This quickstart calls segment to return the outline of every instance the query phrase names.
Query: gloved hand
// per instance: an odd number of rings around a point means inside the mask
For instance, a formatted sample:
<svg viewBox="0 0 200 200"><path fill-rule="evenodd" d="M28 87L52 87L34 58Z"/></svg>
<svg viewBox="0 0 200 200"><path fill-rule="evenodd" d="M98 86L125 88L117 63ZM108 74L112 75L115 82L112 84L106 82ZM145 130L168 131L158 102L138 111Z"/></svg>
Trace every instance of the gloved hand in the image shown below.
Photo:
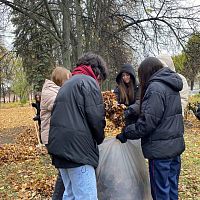
<svg viewBox="0 0 200 200"><path fill-rule="evenodd" d="M38 121L40 118L37 114L33 119L34 121Z"/></svg>
<svg viewBox="0 0 200 200"><path fill-rule="evenodd" d="M36 107L36 103L31 103L32 107Z"/></svg>
<svg viewBox="0 0 200 200"><path fill-rule="evenodd" d="M116 135L116 139L120 140L121 143L126 143L127 141L128 140L124 137L123 133L119 133L121 134Z"/></svg>

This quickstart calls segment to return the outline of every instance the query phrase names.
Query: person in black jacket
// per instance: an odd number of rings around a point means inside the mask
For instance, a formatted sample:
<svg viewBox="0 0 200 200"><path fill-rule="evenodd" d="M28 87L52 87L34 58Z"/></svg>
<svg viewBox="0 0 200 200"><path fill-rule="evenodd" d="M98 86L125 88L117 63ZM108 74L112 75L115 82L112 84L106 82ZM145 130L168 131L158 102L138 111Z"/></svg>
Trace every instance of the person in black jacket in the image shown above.
<svg viewBox="0 0 200 200"><path fill-rule="evenodd" d="M36 115L33 119L34 121L38 121L39 132L41 130L41 126L40 111L40 107L41 97L41 93L39 92L38 91L35 95L35 103L32 103L32 108L33 106L36 110Z"/></svg>
<svg viewBox="0 0 200 200"><path fill-rule="evenodd" d="M104 60L98 55L91 53L85 53L78 61L77 65L72 73L72 78L66 82L64 84L60 89L57 95L52 112L50 124L49 138L47 148L52 157L52 163L60 171L65 188L63 199L84 199L97 200L97 193L95 172L94 168L96 168L98 164L99 156L98 146L97 145L102 143L104 139L105 117L105 112L104 105L99 85L100 82L105 80L107 76L107 69Z"/></svg>
<svg viewBox="0 0 200 200"><path fill-rule="evenodd" d="M181 163L180 155L185 150L184 136L183 138L184 128L180 96L179 91L181 91L183 84L181 78L173 71L168 68L164 67L162 63L157 58L149 57L144 60L139 66L138 73L141 86L141 111L140 116L137 122L126 127L122 133L116 136L122 143L129 139L136 139L141 138L142 149L145 158L149 159L149 168L151 187L152 196L154 200L178 200L178 185Z"/></svg>
<svg viewBox="0 0 200 200"><path fill-rule="evenodd" d="M195 115L199 121L200 119L200 104L198 104L197 109L195 113Z"/></svg>
<svg viewBox="0 0 200 200"><path fill-rule="evenodd" d="M124 112L125 122L126 125L136 122L137 119L139 115L140 109L140 90L139 86L137 82L136 76L133 68L131 64L126 64L122 65L121 69L116 78L117 87L114 90L114 92L117 98L117 100L119 104L123 104L127 106L127 108Z"/></svg>

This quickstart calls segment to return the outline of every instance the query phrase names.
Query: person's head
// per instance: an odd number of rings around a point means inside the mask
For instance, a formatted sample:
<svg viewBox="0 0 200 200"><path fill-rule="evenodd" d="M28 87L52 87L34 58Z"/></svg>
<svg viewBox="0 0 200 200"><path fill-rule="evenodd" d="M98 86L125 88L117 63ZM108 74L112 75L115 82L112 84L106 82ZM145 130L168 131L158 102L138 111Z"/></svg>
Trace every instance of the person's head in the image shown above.
<svg viewBox="0 0 200 200"><path fill-rule="evenodd" d="M53 71L51 75L51 80L57 85L61 87L64 83L64 82L70 78L71 76L71 75L70 71L65 68L61 67L56 67Z"/></svg>
<svg viewBox="0 0 200 200"><path fill-rule="evenodd" d="M134 96L134 89L136 86L136 79L134 70L132 65L130 64L123 64L121 68L119 73L118 74L116 78L116 82L117 82L120 94L119 96L120 98L120 103L125 103L123 104L129 105L134 102L135 97Z"/></svg>
<svg viewBox="0 0 200 200"><path fill-rule="evenodd" d="M147 85L149 81L153 74L154 74L162 68L164 67L163 63L158 59L154 57L149 57L142 61L138 69L138 75L141 87L141 99L142 99L145 93Z"/></svg>
<svg viewBox="0 0 200 200"><path fill-rule="evenodd" d="M78 60L77 64L76 65L76 66L85 65L91 66L92 70L94 73L96 77L99 82L106 80L108 73L108 72L107 68L106 63L101 56L90 52L83 54Z"/></svg>
<svg viewBox="0 0 200 200"><path fill-rule="evenodd" d="M40 102L41 100L41 92L36 92L35 95L35 100L36 102Z"/></svg>
<svg viewBox="0 0 200 200"><path fill-rule="evenodd" d="M156 57L165 65L165 66L170 68L171 70L175 71L175 68L174 63L170 55L166 54L161 54Z"/></svg>
<svg viewBox="0 0 200 200"><path fill-rule="evenodd" d="M132 65L130 64L125 64L121 67L120 71L117 76L116 79L117 84L120 85L122 83L127 84L127 85L132 82L134 83L132 84L136 84L135 81L136 83L135 78L135 72Z"/></svg>

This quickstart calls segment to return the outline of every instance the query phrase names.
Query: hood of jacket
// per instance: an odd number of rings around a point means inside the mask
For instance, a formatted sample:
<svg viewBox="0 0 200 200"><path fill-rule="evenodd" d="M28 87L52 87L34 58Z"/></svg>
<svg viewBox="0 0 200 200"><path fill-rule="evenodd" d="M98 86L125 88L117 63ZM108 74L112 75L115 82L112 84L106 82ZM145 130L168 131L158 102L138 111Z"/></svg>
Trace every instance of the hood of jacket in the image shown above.
<svg viewBox="0 0 200 200"><path fill-rule="evenodd" d="M43 84L43 89L41 89L46 91L47 90L53 90L54 92L54 90L58 91L60 88L60 86L56 85L53 81L46 79L44 85Z"/></svg>
<svg viewBox="0 0 200 200"><path fill-rule="evenodd" d="M157 81L155 82L161 82L167 85L173 89L173 90L177 91L181 91L183 87L183 83L181 78L178 74L167 67L165 67L161 69L154 74L152 76L149 81L149 83Z"/></svg>
<svg viewBox="0 0 200 200"><path fill-rule="evenodd" d="M133 80L135 84L137 84L136 81L136 77L135 72L132 65L130 64L125 64L123 65L122 66L122 67L116 78L116 82L119 84L121 77L123 72L129 73Z"/></svg>
<svg viewBox="0 0 200 200"><path fill-rule="evenodd" d="M176 71L175 68L174 63L170 55L166 54L161 54L157 56L157 57L165 66L170 68L172 71Z"/></svg>

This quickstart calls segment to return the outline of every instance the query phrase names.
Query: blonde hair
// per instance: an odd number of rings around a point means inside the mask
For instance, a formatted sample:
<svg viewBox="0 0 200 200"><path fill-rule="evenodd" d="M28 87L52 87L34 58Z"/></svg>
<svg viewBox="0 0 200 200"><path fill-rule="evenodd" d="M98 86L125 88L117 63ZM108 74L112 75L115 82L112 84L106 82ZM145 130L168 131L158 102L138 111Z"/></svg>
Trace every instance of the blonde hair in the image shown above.
<svg viewBox="0 0 200 200"><path fill-rule="evenodd" d="M70 71L65 68L61 67L56 67L53 71L51 76L51 80L57 85L61 87L65 81L69 79L72 76Z"/></svg>

